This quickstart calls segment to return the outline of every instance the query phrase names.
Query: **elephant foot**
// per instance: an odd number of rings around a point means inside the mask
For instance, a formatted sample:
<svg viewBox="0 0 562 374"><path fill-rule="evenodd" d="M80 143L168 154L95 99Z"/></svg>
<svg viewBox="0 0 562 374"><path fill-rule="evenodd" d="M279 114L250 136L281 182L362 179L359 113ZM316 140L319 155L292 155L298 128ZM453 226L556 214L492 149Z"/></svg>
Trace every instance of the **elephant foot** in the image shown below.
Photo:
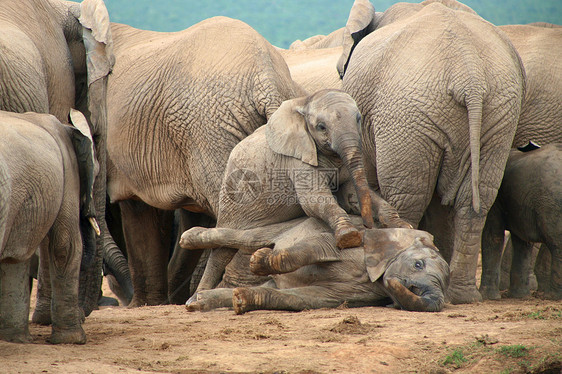
<svg viewBox="0 0 562 374"><path fill-rule="evenodd" d="M336 243L338 247L342 249L349 248L357 247L361 245L363 241L362 235L355 227L346 225L337 228L335 232Z"/></svg>
<svg viewBox="0 0 562 374"><path fill-rule="evenodd" d="M152 306L167 305L168 303L167 296L157 295L158 296L146 297L142 298L134 296L133 297L131 301L127 306L127 308L135 308L145 306Z"/></svg>
<svg viewBox="0 0 562 374"><path fill-rule="evenodd" d="M253 253L250 259L250 269L253 273L257 275L264 276L271 274L272 267L270 263L270 259L272 256L273 248L265 247L260 249Z"/></svg>
<svg viewBox="0 0 562 374"><path fill-rule="evenodd" d="M452 285L450 285L447 291L447 298L450 303L455 304L470 304L482 301L482 296L475 286L471 287L463 286L465 287L455 287Z"/></svg>
<svg viewBox="0 0 562 374"><path fill-rule="evenodd" d="M484 300L500 300L501 298L501 294L498 288L490 287L485 287L481 286L479 290L481 295Z"/></svg>
<svg viewBox="0 0 562 374"><path fill-rule="evenodd" d="M184 249L200 249L203 241L202 234L206 232L209 228L199 227L193 227L186 231L182 234L179 242L180 246Z"/></svg>
<svg viewBox="0 0 562 374"><path fill-rule="evenodd" d="M0 329L0 340L6 341L14 343L31 343L32 339L27 327L22 331L21 329L9 328Z"/></svg>
<svg viewBox="0 0 562 374"><path fill-rule="evenodd" d="M199 291L189 299L186 304L186 308L188 312L200 311L204 312L219 308L232 307L232 288L218 288L216 289Z"/></svg>
<svg viewBox="0 0 562 374"><path fill-rule="evenodd" d="M194 293L187 301L185 305L188 312L198 312L196 311L202 312L209 311L213 309L204 297L205 291L200 291Z"/></svg>
<svg viewBox="0 0 562 374"><path fill-rule="evenodd" d="M400 228L413 229L413 226L411 224L400 218L394 209L391 209L390 211L382 209L379 213L378 219L381 224L385 227L390 228Z"/></svg>
<svg viewBox="0 0 562 374"><path fill-rule="evenodd" d="M507 297L512 298L521 299L529 297L531 293L529 288L510 288L507 293Z"/></svg>
<svg viewBox="0 0 562 374"><path fill-rule="evenodd" d="M549 290L544 293L544 297L547 299L552 300L558 300L556 301L562 300L562 290L556 291Z"/></svg>
<svg viewBox="0 0 562 374"><path fill-rule="evenodd" d="M235 288L233 291L232 300L234 311L238 316L245 313L256 309L255 304L255 293L250 288Z"/></svg>
<svg viewBox="0 0 562 374"><path fill-rule="evenodd" d="M43 325L48 325L52 324L51 314L50 307L46 308L42 307L38 305L35 309L33 314L32 317L31 322L36 324Z"/></svg>
<svg viewBox="0 0 562 374"><path fill-rule="evenodd" d="M54 327L50 337L48 340L49 343L54 344L86 344L86 335L84 331L80 325L79 327L70 329L55 329Z"/></svg>
<svg viewBox="0 0 562 374"><path fill-rule="evenodd" d="M119 306L119 301L116 299L111 297L103 296L98 300L98 306Z"/></svg>

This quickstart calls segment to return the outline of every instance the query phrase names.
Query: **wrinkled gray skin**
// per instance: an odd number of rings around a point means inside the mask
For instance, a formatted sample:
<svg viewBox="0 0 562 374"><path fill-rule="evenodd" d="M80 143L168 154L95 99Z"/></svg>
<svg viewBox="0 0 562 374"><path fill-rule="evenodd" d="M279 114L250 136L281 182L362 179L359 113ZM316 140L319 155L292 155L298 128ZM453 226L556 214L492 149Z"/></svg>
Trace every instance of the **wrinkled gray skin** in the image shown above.
<svg viewBox="0 0 562 374"><path fill-rule="evenodd" d="M105 179L106 97L106 77L112 65L111 40L107 11L101 0L86 0L82 4L57 0L4 0L0 8L0 93L0 109L12 112L27 112L50 113L63 123L69 123L70 108L77 108L87 116L92 134L96 141L96 155L100 169L95 188L95 212L102 232L106 232L104 213L106 196ZM80 303L87 315L97 307L101 284L101 269L104 240L99 238L94 252L84 254L80 286ZM48 323L50 319L49 295L39 293L41 322Z"/></svg>
<svg viewBox="0 0 562 374"><path fill-rule="evenodd" d="M108 152L111 163L108 167L108 193L113 202L121 201L120 205L134 292L130 307L166 303L168 299L167 273L170 233L162 231L163 221L171 219L163 210L182 208L216 217L220 187L229 153L236 144L266 122L283 101L305 94L291 79L286 64L275 48L254 30L242 22L222 17L206 20L180 32L162 33L135 29L126 25L112 24L116 62L108 83Z"/></svg>
<svg viewBox="0 0 562 374"><path fill-rule="evenodd" d="M396 207L401 217L416 227L435 193L443 205L452 205L453 252L451 260L451 280L448 295L452 303L471 303L482 299L476 287L476 267L485 217L497 194L521 110L525 84L523 66L514 48L502 32L478 16L469 8L456 1L424 1L420 4L399 3L391 7L380 17L376 17L376 29L352 46L343 80L343 89L354 97L364 118L363 143L369 182L378 183L383 198ZM373 26L374 19L365 23L369 28Z"/></svg>
<svg viewBox="0 0 562 374"><path fill-rule="evenodd" d="M562 102L562 43L562 26L547 24L531 24L529 25L508 25L499 27L510 39L521 58L526 71L526 93L513 144L514 148L524 146L532 141L542 146L556 142L562 142Z"/></svg>
<svg viewBox="0 0 562 374"><path fill-rule="evenodd" d="M95 167L92 141L86 120L80 112L74 111L72 115L78 129L62 125L53 115L32 113L22 114L0 111L0 217L0 339L15 342L29 342L31 338L28 327L30 301L30 259L40 246L40 262L39 275L41 292L49 294L52 324L51 343L66 343L85 344L86 336L81 326L84 315L78 304L78 283L83 244L90 250L95 246L94 232L86 217L89 204L93 204L91 193L93 186ZM81 200L86 204L81 207Z"/></svg>
<svg viewBox="0 0 562 374"><path fill-rule="evenodd" d="M235 288L219 288L198 293L197 300L186 307L191 311L205 311L220 307L233 307L238 314L261 309L286 310L298 310L321 308L333 308L345 303L350 307L385 305L393 301L398 308L416 311L439 311L443 308L445 300L444 294L449 280L449 267L431 241L432 236L426 232L409 229L365 229L364 234L364 246L342 250L337 248L333 234L328 226L315 218L301 219L249 230L192 228L181 236L186 248L212 247L223 245L238 249L252 255L250 269L259 275L272 274L272 280L263 286ZM360 225L360 218L355 216L355 223Z"/></svg>
<svg viewBox="0 0 562 374"><path fill-rule="evenodd" d="M278 49L286 62L290 71L292 79L310 94L314 93L323 89L341 89L342 83L338 73L335 67L342 53L341 42L340 45L335 47L314 49L315 48L305 49L286 49L288 50Z"/></svg>
<svg viewBox="0 0 562 374"><path fill-rule="evenodd" d="M503 250L501 254L501 261L499 279L499 291L507 291L510 285L511 269L513 254L513 248L510 231L506 231L503 246ZM530 292L537 291L539 287L537 277L535 273L535 265L537 265L536 260L541 249L541 247L549 253L548 249L543 245L539 243L534 243L533 245L528 275L523 274L519 276L529 278L524 282L528 282ZM548 264L548 277L550 277L550 261ZM538 264L537 268L541 268L541 264ZM540 286L544 288L545 284Z"/></svg>
<svg viewBox="0 0 562 374"><path fill-rule="evenodd" d="M503 180L496 200L488 215L482 238L482 280L480 290L484 298L500 299L498 286L504 230L510 230L513 249L509 294L512 297L524 297L530 295L529 279L528 275L532 270L532 251L533 243L545 243L551 254L550 283L545 291L547 297L559 300L562 296L562 226L559 221L562 216L562 144L558 143L545 146L525 153L513 148L507 164Z"/></svg>
<svg viewBox="0 0 562 374"><path fill-rule="evenodd" d="M374 226L372 204L375 209L375 215L383 224L393 227L411 227L400 219L394 209L369 189L364 172L361 149L360 128L361 116L353 99L346 93L336 90L322 90L312 95L285 101L265 125L243 140L232 150L226 168L220 195L217 227L244 229L264 226L282 222L306 215L320 219L333 230L339 248L358 247L361 243L361 236L344 209L337 202L333 192L346 183L352 183L359 198L360 210L366 227ZM197 291L214 288L218 285L228 259L236 254L237 250L221 248L213 250ZM253 279L243 271L248 265L238 263L232 271L226 273L220 287L231 287L260 284L263 278ZM223 259L219 264L217 258Z"/></svg>

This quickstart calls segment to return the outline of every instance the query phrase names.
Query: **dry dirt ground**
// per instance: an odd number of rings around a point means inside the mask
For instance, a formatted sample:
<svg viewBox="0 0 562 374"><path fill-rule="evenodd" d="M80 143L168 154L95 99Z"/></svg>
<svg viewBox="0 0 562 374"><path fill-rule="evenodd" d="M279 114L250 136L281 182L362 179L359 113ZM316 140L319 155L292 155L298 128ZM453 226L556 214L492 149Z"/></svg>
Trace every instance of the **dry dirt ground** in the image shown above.
<svg viewBox="0 0 562 374"><path fill-rule="evenodd" d="M440 313L416 313L380 307L326 309L300 312L259 311L237 316L230 310L190 313L182 306L163 306L129 309L122 307L107 307L93 312L83 325L88 337L87 345L49 345L46 340L50 333L50 327L30 325L33 343L27 345L0 342L0 373L128 373L132 372L185 373L432 373L496 373L535 372L561 373L562 367L562 302L532 298L525 300L504 299L500 301L488 301L473 305L448 305ZM111 297L111 292L106 286L103 293Z"/></svg>

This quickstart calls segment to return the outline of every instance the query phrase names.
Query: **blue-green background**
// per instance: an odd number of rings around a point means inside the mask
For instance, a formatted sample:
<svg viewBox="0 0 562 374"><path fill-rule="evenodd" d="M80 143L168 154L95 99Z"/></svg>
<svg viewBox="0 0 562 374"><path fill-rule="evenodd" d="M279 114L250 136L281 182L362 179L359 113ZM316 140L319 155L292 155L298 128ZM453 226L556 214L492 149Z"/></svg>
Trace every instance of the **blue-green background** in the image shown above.
<svg viewBox="0 0 562 374"><path fill-rule="evenodd" d="M138 28L159 31L176 31L181 30L209 17L221 15L239 19L249 24L273 44L286 49L295 39L302 39L319 34L326 34L345 25L353 0L216 0L212 1L172 0L105 0L112 21L131 25ZM465 4L471 7L483 17L496 25L529 23L539 21L562 24L562 0L464 0ZM372 1L377 11L383 11L397 1L389 0Z"/></svg>

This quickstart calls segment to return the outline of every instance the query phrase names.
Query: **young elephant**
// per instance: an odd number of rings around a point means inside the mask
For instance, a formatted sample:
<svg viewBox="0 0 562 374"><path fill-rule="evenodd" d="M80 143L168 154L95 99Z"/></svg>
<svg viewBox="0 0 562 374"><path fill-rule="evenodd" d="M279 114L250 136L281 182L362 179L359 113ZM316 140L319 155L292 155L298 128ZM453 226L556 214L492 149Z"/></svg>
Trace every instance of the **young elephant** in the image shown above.
<svg viewBox="0 0 562 374"><path fill-rule="evenodd" d="M336 90L322 90L310 96L284 101L267 123L242 141L231 151L220 192L217 227L244 229L259 227L285 221L306 215L318 218L327 223L334 232L337 246L341 248L355 247L361 245L361 235L352 223L345 210L338 204L332 192L342 184L353 181L360 205L364 226L373 227L372 206L372 194L365 177L361 152L360 127L361 115L353 99L346 93ZM212 251L198 291L216 287L225 267L235 254L236 250L221 248ZM386 202L381 199L375 199L375 209L381 222L394 226L408 224L399 220L397 213L393 215Z"/></svg>
<svg viewBox="0 0 562 374"><path fill-rule="evenodd" d="M40 248L40 262L39 277L41 290L49 289L52 293L52 302L48 306L49 318L52 322L51 343L68 343L85 344L86 337L81 325L84 315L78 304L78 279L82 256L83 244L93 252L95 241L93 230L88 221L100 232L95 223L92 192L97 165L94 158L92 138L85 118L80 112L71 109L71 117L76 127L64 126L53 115L32 113L19 114L0 111L0 217L0 339L17 342L26 342L30 340L28 325L29 307L29 273L30 259L38 247Z"/></svg>
<svg viewBox="0 0 562 374"><path fill-rule="evenodd" d="M337 248L334 236L327 224L314 218L302 218L287 222L254 229L244 230L221 228L193 228L182 234L182 240L187 247L199 248L204 247L228 246L252 254L250 266L252 271L259 274L272 274L272 280L263 286L230 289L220 288L199 292L196 301L186 306L189 311L201 310L205 311L220 307L233 307L237 314L259 309L298 310L336 307L344 303L351 307L385 305L393 301L398 308L415 311L440 311L444 305L444 293L447 288L449 279L449 267L432 242L432 236L424 231L400 228L384 229L365 229L363 246L342 251ZM355 224L360 224L359 218L354 216Z"/></svg>
<svg viewBox="0 0 562 374"><path fill-rule="evenodd" d="M528 275L531 271L533 243L545 243L551 253L550 286L546 293L549 298L562 299L562 226L560 220L562 216L562 144L554 143L525 153L513 148L508 161L503 180L496 200L488 214L482 240L482 276L480 290L484 297L498 300L500 296L498 287L504 230L510 230L513 249L509 294L513 297L524 297L530 293Z"/></svg>

